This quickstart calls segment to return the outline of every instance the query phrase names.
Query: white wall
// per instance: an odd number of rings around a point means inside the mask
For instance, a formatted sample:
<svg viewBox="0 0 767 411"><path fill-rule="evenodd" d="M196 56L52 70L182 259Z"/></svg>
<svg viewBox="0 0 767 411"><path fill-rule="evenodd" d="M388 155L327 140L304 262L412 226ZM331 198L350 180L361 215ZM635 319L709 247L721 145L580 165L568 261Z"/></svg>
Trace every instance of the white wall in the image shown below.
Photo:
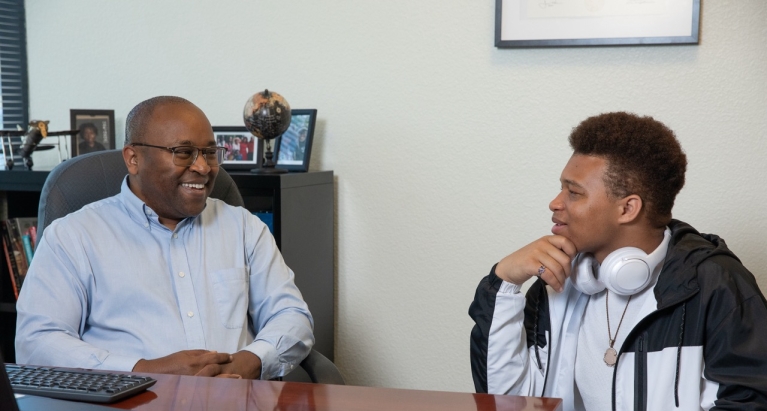
<svg viewBox="0 0 767 411"><path fill-rule="evenodd" d="M763 289L767 284L767 255L764 250L767 156L767 4L762 0L704 0L699 46L501 50L494 48L494 1L332 0L168 1L26 0L32 118L51 119L51 130L67 128L70 108L115 109L120 146L126 113L139 101L159 94L175 94L199 104L215 125L239 125L245 99L265 87L282 93L295 108L318 108L320 120L311 168L334 170L337 177L337 363L351 384L472 392L467 342L472 324L466 313L477 283L502 256L550 231L548 204L559 188L558 176L570 153L565 137L586 116L621 109L654 116L675 130L689 157L687 184L679 196L674 215L705 231L719 233L758 278ZM37 152L37 163L49 168L56 162Z"/></svg>

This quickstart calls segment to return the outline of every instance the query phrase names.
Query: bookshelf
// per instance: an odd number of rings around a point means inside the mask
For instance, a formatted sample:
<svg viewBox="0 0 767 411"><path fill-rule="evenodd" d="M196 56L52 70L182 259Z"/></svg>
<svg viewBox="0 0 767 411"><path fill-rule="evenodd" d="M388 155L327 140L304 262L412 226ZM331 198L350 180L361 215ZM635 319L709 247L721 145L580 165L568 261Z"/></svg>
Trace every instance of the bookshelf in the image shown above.
<svg viewBox="0 0 767 411"><path fill-rule="evenodd" d="M36 217L42 188L49 172L39 171L13 170L15 171L0 171L0 219L4 220L17 217ZM15 362L15 354L14 343L16 320L15 298L13 292L7 263L4 254L0 253L0 349L6 362Z"/></svg>
<svg viewBox="0 0 767 411"><path fill-rule="evenodd" d="M273 234L286 262L296 274L296 282L314 317L316 344L314 348L330 359L334 359L334 195L333 171L327 171L273 175L261 175L231 171L231 175L238 187L248 211L270 213L273 220ZM33 217L37 215L40 194L48 171L0 171L0 218ZM12 290L5 256L0 254L0 348L6 362L15 362L14 342L16 319L15 300Z"/></svg>

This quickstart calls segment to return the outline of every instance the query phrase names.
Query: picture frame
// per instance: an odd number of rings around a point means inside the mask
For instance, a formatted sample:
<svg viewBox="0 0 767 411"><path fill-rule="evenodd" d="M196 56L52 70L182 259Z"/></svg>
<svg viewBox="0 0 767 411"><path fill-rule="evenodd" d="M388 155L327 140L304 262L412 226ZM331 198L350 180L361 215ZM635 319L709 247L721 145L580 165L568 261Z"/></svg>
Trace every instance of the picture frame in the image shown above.
<svg viewBox="0 0 767 411"><path fill-rule="evenodd" d="M228 148L224 161L221 165L226 171L246 171L260 167L260 157L259 152L262 141L256 138L245 126L212 126L216 145Z"/></svg>
<svg viewBox="0 0 767 411"><path fill-rule="evenodd" d="M671 44L699 44L700 0L596 0L578 1L556 0L496 0L495 47L500 48L524 48L547 47L649 45Z"/></svg>
<svg viewBox="0 0 767 411"><path fill-rule="evenodd" d="M310 160L317 113L317 109L293 109L291 112L291 123L287 131L284 133L273 142L276 168L284 169L294 172L307 172L309 167Z"/></svg>
<svg viewBox="0 0 767 411"><path fill-rule="evenodd" d="M111 150L116 148L115 126L115 119L114 110L78 109L70 109L70 130L80 130L80 132L71 136L70 153L71 158L79 155L97 151Z"/></svg>

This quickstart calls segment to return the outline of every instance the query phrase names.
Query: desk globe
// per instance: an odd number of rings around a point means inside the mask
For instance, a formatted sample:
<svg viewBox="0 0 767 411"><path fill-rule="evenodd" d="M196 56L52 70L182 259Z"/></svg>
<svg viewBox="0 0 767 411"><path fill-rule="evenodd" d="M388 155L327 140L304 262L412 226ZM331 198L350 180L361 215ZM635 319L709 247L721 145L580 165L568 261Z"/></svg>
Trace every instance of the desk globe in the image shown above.
<svg viewBox="0 0 767 411"><path fill-rule="evenodd" d="M280 94L266 90L259 92L250 97L244 106L243 117L246 128L257 138L265 142L265 161L262 168L254 169L250 172L265 174L286 173L287 170L276 168L273 159L273 153L270 141L280 136L289 128L291 121L291 110L287 101Z"/></svg>

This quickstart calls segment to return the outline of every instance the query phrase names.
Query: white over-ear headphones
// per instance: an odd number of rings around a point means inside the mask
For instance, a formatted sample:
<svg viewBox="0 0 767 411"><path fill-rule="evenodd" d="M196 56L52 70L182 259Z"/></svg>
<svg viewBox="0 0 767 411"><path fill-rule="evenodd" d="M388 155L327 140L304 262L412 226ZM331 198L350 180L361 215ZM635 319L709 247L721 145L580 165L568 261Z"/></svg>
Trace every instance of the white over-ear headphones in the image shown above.
<svg viewBox="0 0 767 411"><path fill-rule="evenodd" d="M671 235L670 230L666 227L663 240L659 246L649 255L640 249L633 247L626 247L615 250L606 257L600 267L591 254L578 254L573 261L572 266L571 279L575 288L586 294L592 295L602 291L606 288L610 291L620 295L632 295L646 288L653 278L653 274L661 269L660 263L664 260L667 250ZM598 271L598 276L593 275Z"/></svg>

